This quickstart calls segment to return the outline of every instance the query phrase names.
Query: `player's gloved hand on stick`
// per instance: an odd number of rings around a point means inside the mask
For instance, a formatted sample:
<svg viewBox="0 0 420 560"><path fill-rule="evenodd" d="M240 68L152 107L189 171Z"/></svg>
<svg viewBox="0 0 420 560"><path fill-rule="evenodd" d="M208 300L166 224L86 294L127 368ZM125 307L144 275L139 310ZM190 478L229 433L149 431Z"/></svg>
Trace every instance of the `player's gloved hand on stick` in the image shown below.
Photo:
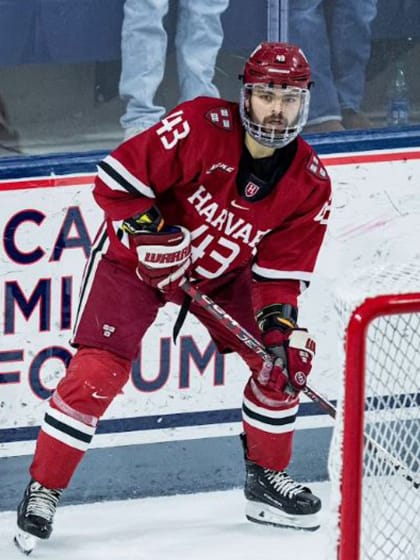
<svg viewBox="0 0 420 560"><path fill-rule="evenodd" d="M122 223L122 229L132 235L139 261L136 271L139 278L149 285L162 290L176 287L187 273L191 265L191 233L182 226L165 226L162 216L156 207L152 207L147 211L127 219Z"/></svg>
<svg viewBox="0 0 420 560"><path fill-rule="evenodd" d="M312 368L312 360L315 355L316 345L314 340L306 329L292 328L274 328L262 334L263 341L268 351L273 356L273 360L272 364L264 364L259 377L261 383L269 388L273 390L278 391L294 396L305 388L308 376Z"/></svg>

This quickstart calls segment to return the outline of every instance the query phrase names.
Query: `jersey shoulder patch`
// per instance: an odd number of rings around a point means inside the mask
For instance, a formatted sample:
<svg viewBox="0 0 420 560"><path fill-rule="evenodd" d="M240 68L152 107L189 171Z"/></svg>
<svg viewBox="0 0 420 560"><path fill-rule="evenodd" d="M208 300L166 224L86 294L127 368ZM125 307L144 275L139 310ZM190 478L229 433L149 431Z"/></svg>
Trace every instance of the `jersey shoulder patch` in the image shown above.
<svg viewBox="0 0 420 560"><path fill-rule="evenodd" d="M309 156L308 161L306 167L309 172L317 178L321 180L328 180L328 174L325 168L321 162L318 156L312 151Z"/></svg>
<svg viewBox="0 0 420 560"><path fill-rule="evenodd" d="M219 106L221 107L216 107L209 110L205 113L205 118L214 125L219 128L230 131L233 127L233 120L231 111L229 107Z"/></svg>

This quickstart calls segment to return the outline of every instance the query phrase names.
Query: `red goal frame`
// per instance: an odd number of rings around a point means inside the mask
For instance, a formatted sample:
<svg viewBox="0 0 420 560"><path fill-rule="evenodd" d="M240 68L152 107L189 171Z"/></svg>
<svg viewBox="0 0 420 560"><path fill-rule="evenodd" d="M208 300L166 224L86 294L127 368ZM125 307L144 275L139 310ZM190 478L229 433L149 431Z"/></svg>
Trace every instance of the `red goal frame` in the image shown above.
<svg viewBox="0 0 420 560"><path fill-rule="evenodd" d="M342 477L341 481L340 538L338 560L360 560L361 530L363 457L364 439L365 378L367 330L371 322L377 318L383 316L420 312L420 293L410 293L398 295L384 295L368 298L354 310L348 323L345 341L345 395L344 411Z"/></svg>

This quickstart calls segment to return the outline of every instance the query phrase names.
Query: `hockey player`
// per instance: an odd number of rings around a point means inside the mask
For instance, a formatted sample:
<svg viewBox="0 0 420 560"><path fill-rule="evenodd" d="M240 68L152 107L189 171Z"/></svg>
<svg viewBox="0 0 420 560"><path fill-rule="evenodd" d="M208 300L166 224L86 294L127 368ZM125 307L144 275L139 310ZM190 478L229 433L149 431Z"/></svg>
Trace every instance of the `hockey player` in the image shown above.
<svg viewBox="0 0 420 560"><path fill-rule="evenodd" d="M317 512L322 508L319 498L287 474L300 391L304 388L316 349L310 333L298 326L298 295L309 284L324 235L330 204L330 179L314 151L299 135L307 119L310 96L310 68L300 48L286 43L260 43L245 64L240 103L202 97L179 105L159 123L120 145L100 163L93 195L107 217L97 236L84 275L73 340L76 352L50 400L30 469L31 479L18 509L19 543L30 535L49 538L57 503L89 445L100 418L128 380L131 364L138 354L142 337L155 319L159 309L168 302L187 304L180 284L186 275L266 346L273 357L272 364L266 364L195 303L190 301L190 310L206 327L221 352L238 352L249 366L251 374L244 391L243 408L246 514L250 521L310 530L318 528Z"/></svg>

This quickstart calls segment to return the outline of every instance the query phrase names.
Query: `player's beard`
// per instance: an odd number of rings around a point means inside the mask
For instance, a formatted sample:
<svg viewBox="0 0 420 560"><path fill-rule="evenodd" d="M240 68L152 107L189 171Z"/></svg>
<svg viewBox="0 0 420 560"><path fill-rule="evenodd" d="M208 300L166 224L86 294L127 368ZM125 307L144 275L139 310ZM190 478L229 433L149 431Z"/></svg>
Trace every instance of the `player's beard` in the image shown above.
<svg viewBox="0 0 420 560"><path fill-rule="evenodd" d="M271 133L273 129L277 132L281 133L285 131L289 126L288 118L287 120L283 115L270 115L269 117L265 117L261 125L263 130L269 133Z"/></svg>

